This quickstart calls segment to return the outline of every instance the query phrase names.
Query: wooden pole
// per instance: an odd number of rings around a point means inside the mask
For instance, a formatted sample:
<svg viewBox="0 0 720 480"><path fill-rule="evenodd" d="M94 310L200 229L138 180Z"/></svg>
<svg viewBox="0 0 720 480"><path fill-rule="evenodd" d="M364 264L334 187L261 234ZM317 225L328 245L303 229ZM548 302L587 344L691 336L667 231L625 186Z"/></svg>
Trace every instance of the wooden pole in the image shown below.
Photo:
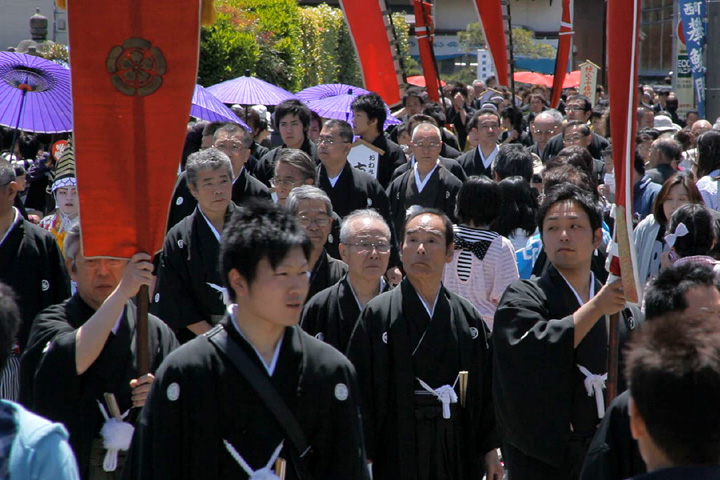
<svg viewBox="0 0 720 480"><path fill-rule="evenodd" d="M138 373L138 378L150 372L148 329L149 295L149 289L147 285L142 285L137 295L137 322L136 349Z"/></svg>
<svg viewBox="0 0 720 480"><path fill-rule="evenodd" d="M608 376L606 386L606 407L618 394L618 374L619 352L619 335L618 328L620 313L610 314L608 337L609 335L608 352L608 363L607 370Z"/></svg>

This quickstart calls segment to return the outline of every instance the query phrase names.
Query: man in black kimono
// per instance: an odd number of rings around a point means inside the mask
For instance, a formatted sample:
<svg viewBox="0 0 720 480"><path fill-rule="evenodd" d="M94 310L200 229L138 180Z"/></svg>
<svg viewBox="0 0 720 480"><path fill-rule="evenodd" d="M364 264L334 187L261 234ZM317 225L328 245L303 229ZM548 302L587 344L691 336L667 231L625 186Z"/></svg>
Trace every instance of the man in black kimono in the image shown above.
<svg viewBox="0 0 720 480"><path fill-rule="evenodd" d="M308 139L307 133L310 126L311 112L308 107L298 100L291 99L281 103L275 108L274 117L274 126L282 138L282 145L270 151L261 158L256 167L254 173L255 177L269 187L271 178L273 177L275 165L281 150L286 148L299 149L306 153L311 159L316 160L316 145Z"/></svg>
<svg viewBox="0 0 720 480"><path fill-rule="evenodd" d="M484 175L489 178L493 178L492 174L494 161L499 151L497 142L501 132L500 127L501 123L499 114L494 110L490 108L485 108L474 114L468 122L467 130L474 133L478 139L478 145L456 159L463 168L467 176Z"/></svg>
<svg viewBox="0 0 720 480"><path fill-rule="evenodd" d="M193 214L187 217L168 232L161 255L157 281L151 307L151 311L169 325L182 343L207 331L222 318L225 308L223 284L217 265L221 236L225 222L236 208L231 201L232 177L232 168L229 158L217 149L212 148L189 155L186 171L189 187L198 204Z"/></svg>
<svg viewBox="0 0 720 480"><path fill-rule="evenodd" d="M664 269L648 286L644 296L645 312L645 320L649 322L665 315L680 315L694 317L706 317L715 321L720 313L720 282L710 266L689 263L679 266L671 266ZM580 478L587 480L608 480L633 477L647 471L636 442L631 435L629 409L630 391L626 390L612 401L593 439L583 466Z"/></svg>
<svg viewBox="0 0 720 480"><path fill-rule="evenodd" d="M302 317L301 326L309 334L328 343L340 351L345 352L351 334L361 311L370 300L388 289L382 275L387 270L391 246L390 228L383 218L373 209L355 211L344 219L340 232L340 243L339 248L341 257L348 266L348 273L340 282L320 292L310 299L305 306Z"/></svg>
<svg viewBox="0 0 720 480"><path fill-rule="evenodd" d="M391 183L387 191L390 202L390 207L394 232L401 232L408 209L414 206L439 209L454 221L455 217L455 207L457 193L462 185L461 181L441 165L438 159L440 148L442 143L439 129L433 125L425 123L419 125L413 132L412 146L416 161L412 169L407 171Z"/></svg>
<svg viewBox="0 0 720 480"><path fill-rule="evenodd" d="M71 277L77 284L77 293L66 301L43 310L34 322L27 348L21 360L21 403L39 415L64 424L70 434L70 443L75 453L82 479L118 478L122 470L124 454L121 450L117 456L115 469L108 463L113 456L104 446L101 431L106 420L98 402L107 413L110 408L104 398L105 393L114 394L120 413L143 406L154 377L150 374L137 378L136 331L137 308L130 300L136 295L141 285L149 285L152 278L152 266L149 255L140 252L128 260L99 257L84 257L81 252L80 227L75 225L65 239L67 267ZM148 344L150 352L150 371L154 372L168 353L178 345L175 337L168 327L156 317L148 316ZM104 464L115 473L105 477Z"/></svg>
<svg viewBox="0 0 720 480"><path fill-rule="evenodd" d="M250 147L253 143L251 134L236 123L225 123L216 130L213 136L213 146L227 155L232 163L233 175L232 200L236 205L251 197L270 198L269 190L265 185L250 174L247 166L251 158ZM187 185L187 172L183 171L178 177L170 206L168 224L168 231L187 216L192 214L198 203Z"/></svg>
<svg viewBox="0 0 720 480"><path fill-rule="evenodd" d="M332 229L333 217L332 203L327 195L319 188L308 185L303 185L292 190L286 201L286 209L295 216L300 224L304 227L312 245L312 249L309 260L310 264L310 285L306 301L319 292L339 282L347 272L348 268L345 263L329 255L325 249L325 244Z"/></svg>
<svg viewBox="0 0 720 480"><path fill-rule="evenodd" d="M389 185L393 171L407 160L400 146L384 135L384 126L387 116L386 104L377 93L371 93L358 96L352 103L351 107L353 111L353 133L384 152L378 157L378 168L377 179L384 189Z"/></svg>
<svg viewBox="0 0 720 480"><path fill-rule="evenodd" d="M607 371L607 351L608 337L605 316L619 312L626 305L620 280L602 287L591 272L592 254L602 241L602 211L589 194L570 184L561 184L550 190L538 211L537 218L545 250L552 266L538 279L517 281L507 288L497 308L493 332L494 355L493 388L499 428L504 440L504 456L510 479L577 479L591 439L604 412L604 376Z"/></svg>
<svg viewBox="0 0 720 480"><path fill-rule="evenodd" d="M0 159L0 280L12 288L17 295L22 321L18 332L17 339L3 373L9 376L1 383L11 388L0 392L2 398L16 400L18 392L18 371L20 354L25 349L32 324L35 317L42 309L60 302L70 296L70 283L63 261L63 257L52 234L24 219L13 205L18 189L15 179L15 172L10 162Z"/></svg>
<svg viewBox="0 0 720 480"><path fill-rule="evenodd" d="M425 209L409 216L403 236L402 257L407 277L398 287L373 299L364 309L350 340L348 357L356 367L363 396L365 437L374 480L447 479L480 479L484 470L490 480L502 480L503 474L496 452L500 440L496 437L492 397L490 389L491 359L483 319L468 301L446 290L441 283L444 268L453 258L453 225L441 211ZM460 372L467 372L467 389L461 388Z"/></svg>
<svg viewBox="0 0 720 480"><path fill-rule="evenodd" d="M140 480L231 480L246 479L257 472L255 478L269 478L278 457L286 461L286 479L365 480L367 472L359 408L360 395L353 367L338 351L304 333L297 325L308 286L309 257L312 247L305 233L290 214L275 205L255 203L242 206L229 222L222 240L221 259L223 280L233 302L219 326L181 347L163 363L140 419L130 456L128 477Z"/></svg>

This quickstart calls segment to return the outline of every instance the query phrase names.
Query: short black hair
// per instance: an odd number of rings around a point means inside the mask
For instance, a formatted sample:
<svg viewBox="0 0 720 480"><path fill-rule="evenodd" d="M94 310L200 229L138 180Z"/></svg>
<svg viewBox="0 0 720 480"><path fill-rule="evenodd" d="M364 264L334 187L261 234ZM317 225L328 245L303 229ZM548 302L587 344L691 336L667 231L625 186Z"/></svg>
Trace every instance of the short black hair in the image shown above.
<svg viewBox="0 0 720 480"><path fill-rule="evenodd" d="M645 323L635 332L627 350L625 374L628 380L631 399L652 440L673 465L717 465L720 460L720 410L717 406L720 401L720 323L715 319L672 313Z"/></svg>
<svg viewBox="0 0 720 480"><path fill-rule="evenodd" d="M416 87L411 87L406 89L405 93L402 98L403 106L406 106L407 99L410 97L416 97L420 101L421 105L425 104L426 100L423 94L422 90Z"/></svg>
<svg viewBox="0 0 720 480"><path fill-rule="evenodd" d="M467 124L467 131L471 130L474 128L478 128L479 122L479 117L485 115L490 115L495 116L500 124L501 118L498 112L491 108L482 108L472 115L470 119Z"/></svg>
<svg viewBox="0 0 720 480"><path fill-rule="evenodd" d="M501 146L496 157L493 171L501 180L513 176L520 176L530 182L533 174L533 157L523 145L519 144L507 144Z"/></svg>
<svg viewBox="0 0 720 480"><path fill-rule="evenodd" d="M567 130L572 127L579 127L580 132L584 136L588 136L592 133L589 127L586 123L577 120L573 120L566 123L562 128L562 134L563 139Z"/></svg>
<svg viewBox="0 0 720 480"><path fill-rule="evenodd" d="M592 231L594 232L602 227L603 216L601 207L594 199L592 195L575 185L567 183L557 185L545 192L541 200L536 216L536 220L542 239L544 221L550 209L556 204L562 202L573 202L582 208L588 216Z"/></svg>
<svg viewBox="0 0 720 480"><path fill-rule="evenodd" d="M424 214L429 214L439 216L443 222L445 230L445 235L446 247L448 247L454 242L454 231L452 222L446 214L440 210L432 208L421 207L413 209L411 206L411 212L406 217L402 227L401 237L401 241L404 242L405 234L409 223L415 218Z"/></svg>
<svg viewBox="0 0 720 480"><path fill-rule="evenodd" d="M463 97L463 98L467 99L468 95L467 89L467 85L465 83L459 82L453 82L452 86L450 94L451 94L451 98L454 98L457 93L460 93Z"/></svg>
<svg viewBox="0 0 720 480"><path fill-rule="evenodd" d="M500 181L498 185L502 202L500 214L495 222L491 227L496 232L508 238L513 236L518 228L522 229L527 236L531 236L534 232L536 228L536 221L535 217L538 206L537 196L536 192L525 178L518 176L511 176Z"/></svg>
<svg viewBox="0 0 720 480"><path fill-rule="evenodd" d="M588 97L584 95L580 94L576 94L567 98L566 103L567 104L568 104L572 101L582 101L584 104L584 110L585 112L593 110L592 109L592 104Z"/></svg>
<svg viewBox="0 0 720 480"><path fill-rule="evenodd" d="M376 92L370 92L370 93L358 96L353 101L351 105L352 112L361 111L367 115L369 121L377 120L377 128L378 132L383 132L384 128L384 124L387 118L387 113L385 104L382 98Z"/></svg>
<svg viewBox="0 0 720 480"><path fill-rule="evenodd" d="M638 174L643 175L645 174L645 163L639 150L637 148L635 151L635 156L633 164L634 168L634 169Z"/></svg>
<svg viewBox="0 0 720 480"><path fill-rule="evenodd" d="M24 133L19 136L18 141L18 147L20 156L24 159L30 160L34 160L37 156L39 151L40 143L37 136L33 133Z"/></svg>
<svg viewBox="0 0 720 480"><path fill-rule="evenodd" d="M278 130L281 121L285 116L290 115L297 116L303 125L304 130L306 133L310 125L311 115L311 111L305 104L298 100L294 99L290 99L282 102L276 106L274 113L274 127Z"/></svg>
<svg viewBox="0 0 720 480"><path fill-rule="evenodd" d="M468 224L472 221L475 226L480 226L489 225L495 221L500 214L501 208L501 201L500 190L497 184L487 177L482 175L480 176L472 176L466 179L462 185L457 195L455 215L460 223Z"/></svg>
<svg viewBox="0 0 720 480"><path fill-rule="evenodd" d="M19 308L16 301L16 296L12 288L0 281L0 371L4 370L7 360L20 325L21 319Z"/></svg>
<svg viewBox="0 0 720 480"><path fill-rule="evenodd" d="M689 232L685 235L676 239L673 248L676 253L681 257L700 255L709 255L715 241L717 235L713 216L709 209L701 204L688 203L682 206L673 213L668 223L668 233L674 233L679 224L683 223Z"/></svg>
<svg viewBox="0 0 720 480"><path fill-rule="evenodd" d="M645 319L649 320L669 313L682 312L689 307L684 294L693 287L713 287L720 291L720 279L715 274L712 268L708 265L692 263L686 263L678 266L672 265L661 270L657 277L649 283L644 297L645 307Z"/></svg>
<svg viewBox="0 0 720 480"><path fill-rule="evenodd" d="M597 193L594 189L594 184L592 180L585 171L578 168L573 165L552 160L549 160L544 171L542 176L543 182L543 189L548 192L557 185L568 183L572 184L593 195Z"/></svg>
<svg viewBox="0 0 720 480"><path fill-rule="evenodd" d="M444 126L447 122L447 118L445 113L441 105L435 102L426 102L423 107L423 114L430 117L436 122L438 127ZM411 118L413 118L418 115L416 115Z"/></svg>
<svg viewBox="0 0 720 480"><path fill-rule="evenodd" d="M273 270L285 258L292 248L301 247L306 258L309 259L312 245L305 231L290 212L266 200L250 199L241 204L226 225L222 237L220 251L220 262L223 279L232 301L235 301L235 294L229 282L229 272L235 268L250 285L254 281L258 264L263 258L267 258Z"/></svg>
<svg viewBox="0 0 720 480"><path fill-rule="evenodd" d="M683 152L681 144L676 140L672 138L661 137L654 142L655 147L660 151L665 158L671 161L677 161L681 160L682 154Z"/></svg>
<svg viewBox="0 0 720 480"><path fill-rule="evenodd" d="M342 120L334 119L330 119L321 124L321 128L325 128L332 129L337 127L339 136L344 142L348 143L352 143L354 136L353 131L351 125L347 122Z"/></svg>

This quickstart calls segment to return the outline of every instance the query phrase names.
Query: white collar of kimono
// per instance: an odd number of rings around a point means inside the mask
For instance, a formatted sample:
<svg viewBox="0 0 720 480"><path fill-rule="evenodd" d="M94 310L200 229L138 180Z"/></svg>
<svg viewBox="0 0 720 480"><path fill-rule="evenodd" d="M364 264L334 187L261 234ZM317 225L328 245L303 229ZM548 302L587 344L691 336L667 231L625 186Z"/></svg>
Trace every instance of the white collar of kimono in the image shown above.
<svg viewBox="0 0 720 480"><path fill-rule="evenodd" d="M354 297L358 306L361 311L363 310L363 306L362 306L352 285L348 277L348 282L347 282ZM380 276L380 285L379 292L382 294L386 283L384 278Z"/></svg>
<svg viewBox="0 0 720 480"><path fill-rule="evenodd" d="M328 180L331 185L333 188L335 187L337 182L342 174L344 169L340 171L340 172L337 176L333 177L332 178L328 176Z"/></svg>
<svg viewBox="0 0 720 480"><path fill-rule="evenodd" d="M557 270L560 275L564 279L568 286L574 294L580 306L583 306L585 302L581 298L581 297L575 289L563 274L558 270ZM588 299L592 299L595 295L595 279L594 274L591 270L590 275L590 281L589 294Z"/></svg>
<svg viewBox="0 0 720 480"><path fill-rule="evenodd" d="M436 292L435 300L434 300L432 308L430 308L421 295L416 291L416 293L422 304L426 310L430 318L431 319L432 319L437 302L439 297L440 290L439 288L437 294Z"/></svg>
<svg viewBox="0 0 720 480"><path fill-rule="evenodd" d="M202 210L202 208L198 204L198 209L208 225L218 242L222 241L221 240L221 235L220 233L205 215Z"/></svg>
<svg viewBox="0 0 720 480"><path fill-rule="evenodd" d="M263 357L260 353L244 334L238 325L235 318L235 311L238 307L237 303L227 306L227 311L232 321L232 323L240 335L248 342L255 352L268 373L269 377L273 375L276 368L283 340L284 335L280 337L276 345L272 360L268 366Z"/></svg>
<svg viewBox="0 0 720 480"><path fill-rule="evenodd" d="M232 182L233 184L234 185L239 178L240 178L243 173L243 172L245 169L244 164L241 168L241 169L237 176L236 175Z"/></svg>
<svg viewBox="0 0 720 480"><path fill-rule="evenodd" d="M490 155L486 158L483 153L482 149L479 145L478 148L478 152L480 156L482 162L485 168L488 168L493 162L499 151L499 149L497 145L496 145L494 149Z"/></svg>
<svg viewBox="0 0 720 480"><path fill-rule="evenodd" d="M14 207L12 207L14 212L14 215L13 220L8 229L0 240L0 246L1 246L14 228L18 222L19 211Z"/></svg>
<svg viewBox="0 0 720 480"><path fill-rule="evenodd" d="M416 162L413 168L414 172L415 183L419 193L421 193L436 169L437 169L440 163L438 159L435 165L431 171L427 174L422 181L420 178L418 167Z"/></svg>

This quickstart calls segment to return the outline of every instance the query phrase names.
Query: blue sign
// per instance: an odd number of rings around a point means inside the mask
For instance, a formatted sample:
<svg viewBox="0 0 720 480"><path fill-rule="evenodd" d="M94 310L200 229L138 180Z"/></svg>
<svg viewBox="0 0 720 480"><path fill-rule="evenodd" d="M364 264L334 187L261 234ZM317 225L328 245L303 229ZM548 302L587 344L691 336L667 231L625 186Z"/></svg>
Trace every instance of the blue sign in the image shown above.
<svg viewBox="0 0 720 480"><path fill-rule="evenodd" d="M706 42L706 0L679 0L679 6L688 57L698 104L698 111L700 118L705 118L705 75L706 69L703 59Z"/></svg>

